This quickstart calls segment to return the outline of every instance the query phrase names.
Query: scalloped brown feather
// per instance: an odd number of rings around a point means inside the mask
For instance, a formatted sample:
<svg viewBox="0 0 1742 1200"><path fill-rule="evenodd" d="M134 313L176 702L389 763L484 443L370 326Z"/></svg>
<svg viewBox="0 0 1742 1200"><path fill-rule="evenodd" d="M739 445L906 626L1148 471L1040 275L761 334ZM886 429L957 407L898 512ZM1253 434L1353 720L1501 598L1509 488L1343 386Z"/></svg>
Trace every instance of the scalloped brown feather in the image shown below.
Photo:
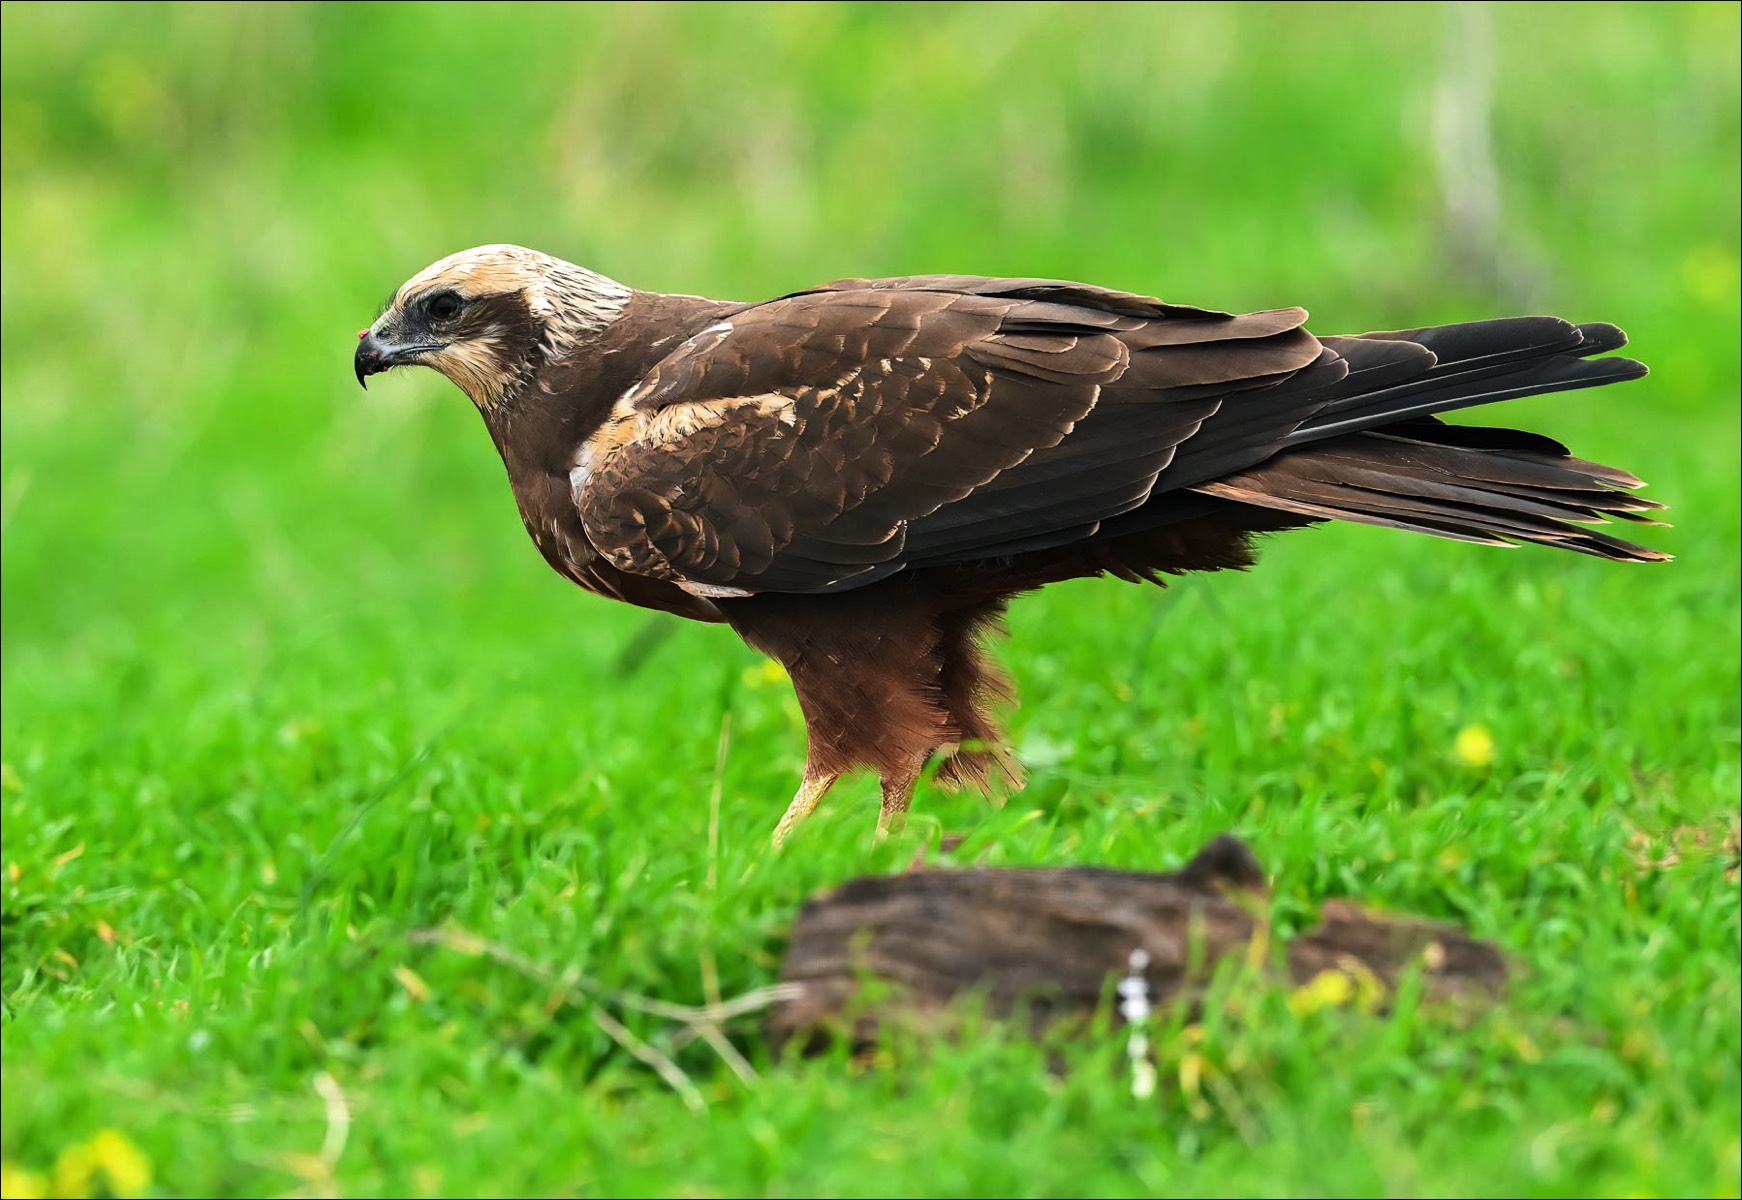
<svg viewBox="0 0 1742 1200"><path fill-rule="evenodd" d="M1320 339L1307 332L1300 308L1234 315L1063 281L929 276L843 281L754 306L630 291L609 323L588 333L528 334L525 361L502 364L501 401L482 408L534 543L558 572L602 595L731 627L787 668L799 696L809 739L805 781L782 829L804 816L841 773L866 766L884 778L885 819L898 819L922 766L944 753L940 782L990 788L1021 782L992 713L1013 691L982 649L1013 596L1060 580L1104 574L1135 581L1252 565L1254 536L1335 518L1490 544L1537 543L1621 561L1659 561L1669 556L1588 527L1612 517L1643 524L1660 505L1629 494L1640 482L1629 473L1574 458L1557 441L1522 431L1445 425L1435 414L1518 396L1609 384L1645 373L1630 359L1592 357L1626 343L1616 327L1532 317ZM508 355L515 341L498 331L492 354ZM442 270L470 269L463 254Z"/></svg>

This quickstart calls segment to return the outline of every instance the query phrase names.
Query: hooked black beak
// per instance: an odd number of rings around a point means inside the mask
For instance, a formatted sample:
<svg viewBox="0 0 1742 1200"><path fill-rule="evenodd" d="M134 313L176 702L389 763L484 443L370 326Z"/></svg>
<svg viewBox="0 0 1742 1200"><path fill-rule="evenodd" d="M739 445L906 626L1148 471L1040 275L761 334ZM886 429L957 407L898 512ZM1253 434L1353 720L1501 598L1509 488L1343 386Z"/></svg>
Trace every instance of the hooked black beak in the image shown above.
<svg viewBox="0 0 1742 1200"><path fill-rule="evenodd" d="M354 356L354 367L359 384L366 389L368 376L416 361L417 356L428 351L442 348L440 343L401 344L379 335L371 328L359 333L359 343Z"/></svg>

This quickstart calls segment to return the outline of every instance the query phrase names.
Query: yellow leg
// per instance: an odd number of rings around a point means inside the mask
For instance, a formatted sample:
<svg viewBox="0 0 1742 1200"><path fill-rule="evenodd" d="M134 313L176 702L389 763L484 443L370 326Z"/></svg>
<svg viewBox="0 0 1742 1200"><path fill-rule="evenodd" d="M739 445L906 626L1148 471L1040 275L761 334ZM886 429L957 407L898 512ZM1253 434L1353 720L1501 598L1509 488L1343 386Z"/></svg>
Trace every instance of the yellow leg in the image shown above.
<svg viewBox="0 0 1742 1200"><path fill-rule="evenodd" d="M794 828L811 814L839 777L839 773L813 774L807 771L795 796L772 835L772 845L778 849Z"/></svg>
<svg viewBox="0 0 1742 1200"><path fill-rule="evenodd" d="M896 776L886 776L882 781L882 804L877 827L878 838L899 834L903 831L913 792L920 772L916 769Z"/></svg>

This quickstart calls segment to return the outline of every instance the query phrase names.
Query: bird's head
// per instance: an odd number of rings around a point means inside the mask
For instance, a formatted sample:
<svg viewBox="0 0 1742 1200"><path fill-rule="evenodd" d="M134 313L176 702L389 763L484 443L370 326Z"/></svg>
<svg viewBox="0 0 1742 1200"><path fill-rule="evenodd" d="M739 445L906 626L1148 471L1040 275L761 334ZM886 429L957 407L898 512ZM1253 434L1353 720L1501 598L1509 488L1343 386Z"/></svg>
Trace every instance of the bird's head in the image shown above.
<svg viewBox="0 0 1742 1200"><path fill-rule="evenodd" d="M565 358L578 343L611 323L631 296L631 290L607 278L551 256L515 245L489 245L462 251L432 264L402 285L375 324L360 332L354 362L358 381L366 386L366 377L404 364L432 367L456 384L481 408L489 409L514 399L546 362Z"/></svg>

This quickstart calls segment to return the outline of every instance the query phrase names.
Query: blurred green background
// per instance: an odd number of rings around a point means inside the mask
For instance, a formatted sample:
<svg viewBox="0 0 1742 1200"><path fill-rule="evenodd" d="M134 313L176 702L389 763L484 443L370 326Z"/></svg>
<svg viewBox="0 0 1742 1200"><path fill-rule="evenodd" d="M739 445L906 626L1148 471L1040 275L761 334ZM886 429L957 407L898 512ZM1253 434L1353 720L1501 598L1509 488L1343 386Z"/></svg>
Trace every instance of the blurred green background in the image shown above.
<svg viewBox="0 0 1742 1200"><path fill-rule="evenodd" d="M142 1187L98 1130L116 1128L168 1195L177 1191L1020 1192L1736 1190L1738 515L1738 9L1736 5L925 5L4 5L0 46L4 645L4 1146L10 1193ZM763 844L795 781L803 742L790 693L732 639L580 595L537 561L472 406L433 373L397 373L364 396L350 374L352 337L405 277L453 249L496 240L530 244L643 288L753 299L839 277L949 272L1069 277L1224 309L1306 305L1325 334L1538 310L1622 325L1655 374L1638 384L1516 403L1482 417L1536 429L1649 479L1679 528L1648 533L1679 561L1651 571L1341 527L1279 540L1258 573L1153 592L1106 583L1063 586L1018 607L1007 657L1025 693L1012 727L1035 783L1003 811L926 792L907 842L872 847L870 784L841 790L784 857ZM1488 1024L1356 1031L1299 1018L1158 1042L1164 1076L1208 1052L1247 1108L1166 1087L1158 1112L1133 1103L1093 1060L1059 1079L1037 1053L992 1041L922 1059L915 1078L859 1081L842 1063L770 1065L751 1088L694 1045L680 1055L713 1107L706 1121L549 990L406 941L408 931L452 921L547 963L681 1001L769 982L792 911L812 888L903 864L942 829L972 830L962 861L1167 865L1231 827L1277 872L1285 914L1341 893L1462 920L1529 958L1536 980ZM333 1110L311 1078L333 1081L356 1107L349 1148L332 1153ZM709 847L709 794L723 797L719 849Z"/></svg>

